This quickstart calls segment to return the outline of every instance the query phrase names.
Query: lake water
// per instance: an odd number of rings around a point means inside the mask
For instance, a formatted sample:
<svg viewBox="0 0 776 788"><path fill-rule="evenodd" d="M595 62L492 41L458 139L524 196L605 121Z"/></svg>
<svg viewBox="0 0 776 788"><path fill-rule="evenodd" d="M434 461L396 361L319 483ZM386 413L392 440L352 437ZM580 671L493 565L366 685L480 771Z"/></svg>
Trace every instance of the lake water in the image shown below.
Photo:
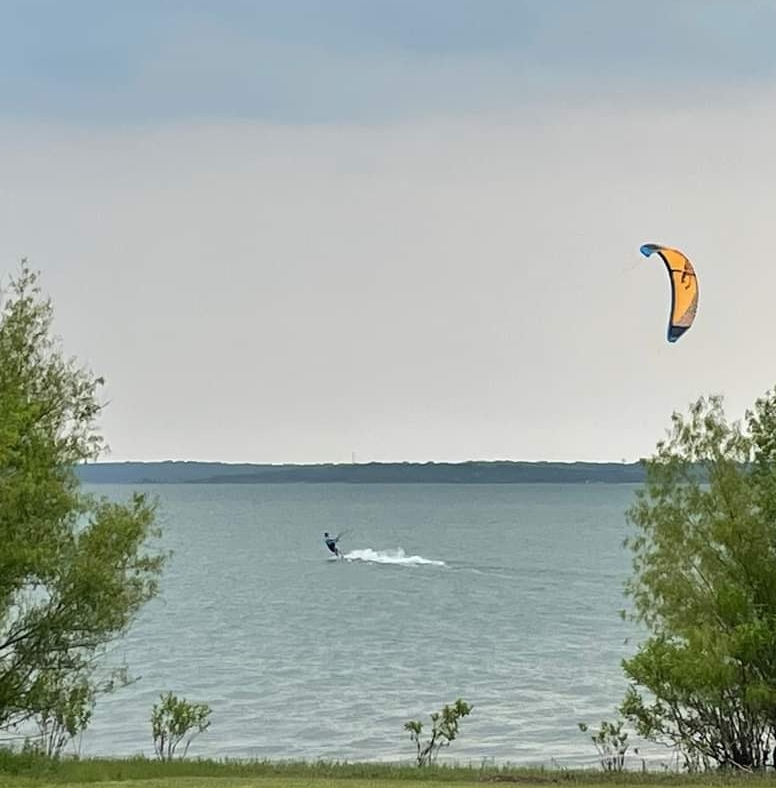
<svg viewBox="0 0 776 788"><path fill-rule="evenodd" d="M161 590L112 653L142 679L98 703L93 722L79 744L82 755L153 755L149 718L152 706L166 690L212 707L211 728L192 742L190 757L409 761L415 752L403 725L412 718L428 723L428 714L461 696L475 707L440 762L581 766L597 765L595 748L576 725L611 720L627 686L619 661L636 650L632 626L620 620L623 581L630 575L630 554L621 546L628 529L624 516L637 488L629 485L164 485L139 488L158 497L165 545L175 552L163 578ZM341 542L346 560L330 559L321 534L350 530ZM96 486L89 489L114 498L127 498L130 487Z"/></svg>

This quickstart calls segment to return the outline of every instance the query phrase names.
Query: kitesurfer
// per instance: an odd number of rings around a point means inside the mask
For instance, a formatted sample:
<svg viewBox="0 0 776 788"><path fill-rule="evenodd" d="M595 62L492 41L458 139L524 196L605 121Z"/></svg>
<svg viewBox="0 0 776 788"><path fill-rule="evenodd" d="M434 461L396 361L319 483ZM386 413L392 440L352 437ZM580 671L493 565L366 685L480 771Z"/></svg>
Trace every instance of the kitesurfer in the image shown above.
<svg viewBox="0 0 776 788"><path fill-rule="evenodd" d="M328 532L324 532L324 540L327 547L332 553L339 557L342 556L337 546L337 542L341 536L339 535L335 537L330 536Z"/></svg>

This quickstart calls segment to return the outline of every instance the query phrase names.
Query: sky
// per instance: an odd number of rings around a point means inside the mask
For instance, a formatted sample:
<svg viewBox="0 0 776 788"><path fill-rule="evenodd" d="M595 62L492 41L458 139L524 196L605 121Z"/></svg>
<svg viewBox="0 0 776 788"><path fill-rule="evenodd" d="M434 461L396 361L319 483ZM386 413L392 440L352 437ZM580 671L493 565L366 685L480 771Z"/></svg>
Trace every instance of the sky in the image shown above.
<svg viewBox="0 0 776 788"><path fill-rule="evenodd" d="M652 453L677 411L704 394L720 393L734 418L776 382L772 349L776 323L772 231L776 194L776 47L776 0L533 0L218 0L70 0L0 0L0 286L26 255L54 303L56 329L65 350L107 380L102 428L113 461L178 459L238 462L462 461L472 459L632 461ZM649 241L680 248L694 261L701 300L695 325L674 345L665 341L671 290L663 264L638 252Z"/></svg>

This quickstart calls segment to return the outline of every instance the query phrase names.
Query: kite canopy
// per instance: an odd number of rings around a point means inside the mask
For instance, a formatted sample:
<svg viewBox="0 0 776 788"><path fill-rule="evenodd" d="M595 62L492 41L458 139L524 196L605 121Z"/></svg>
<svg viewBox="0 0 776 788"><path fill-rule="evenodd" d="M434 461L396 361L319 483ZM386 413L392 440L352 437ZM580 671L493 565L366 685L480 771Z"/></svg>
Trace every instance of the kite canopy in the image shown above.
<svg viewBox="0 0 776 788"><path fill-rule="evenodd" d="M668 342L676 342L692 325L696 315L698 303L698 286L696 273L688 258L679 250L657 244L649 243L641 246L640 251L647 258L655 252L661 257L668 271L671 285L672 300L667 335Z"/></svg>

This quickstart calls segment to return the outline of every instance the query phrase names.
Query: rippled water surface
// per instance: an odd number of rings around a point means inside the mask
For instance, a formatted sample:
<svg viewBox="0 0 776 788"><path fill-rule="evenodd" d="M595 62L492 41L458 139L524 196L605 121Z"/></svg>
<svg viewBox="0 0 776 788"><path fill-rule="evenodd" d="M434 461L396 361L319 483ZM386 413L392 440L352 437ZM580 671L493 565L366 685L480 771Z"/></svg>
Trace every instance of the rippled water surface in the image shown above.
<svg viewBox="0 0 776 788"><path fill-rule="evenodd" d="M126 659L140 681L99 702L93 723L81 743L82 754L153 754L148 715L161 692L168 691L212 706L211 728L191 744L190 756L290 759L408 760L413 748L402 725L461 697L475 706L443 760L530 764L593 765L596 752L576 724L612 719L626 686L619 661L636 647L629 626L620 620L623 582L630 572L630 556L621 544L628 531L624 516L636 488L626 485L292 485L168 485L142 488L159 498L165 545L174 551L158 598L150 603L113 656ZM330 558L321 533L345 531L342 560ZM94 491L121 499L131 488L99 486Z"/></svg>

